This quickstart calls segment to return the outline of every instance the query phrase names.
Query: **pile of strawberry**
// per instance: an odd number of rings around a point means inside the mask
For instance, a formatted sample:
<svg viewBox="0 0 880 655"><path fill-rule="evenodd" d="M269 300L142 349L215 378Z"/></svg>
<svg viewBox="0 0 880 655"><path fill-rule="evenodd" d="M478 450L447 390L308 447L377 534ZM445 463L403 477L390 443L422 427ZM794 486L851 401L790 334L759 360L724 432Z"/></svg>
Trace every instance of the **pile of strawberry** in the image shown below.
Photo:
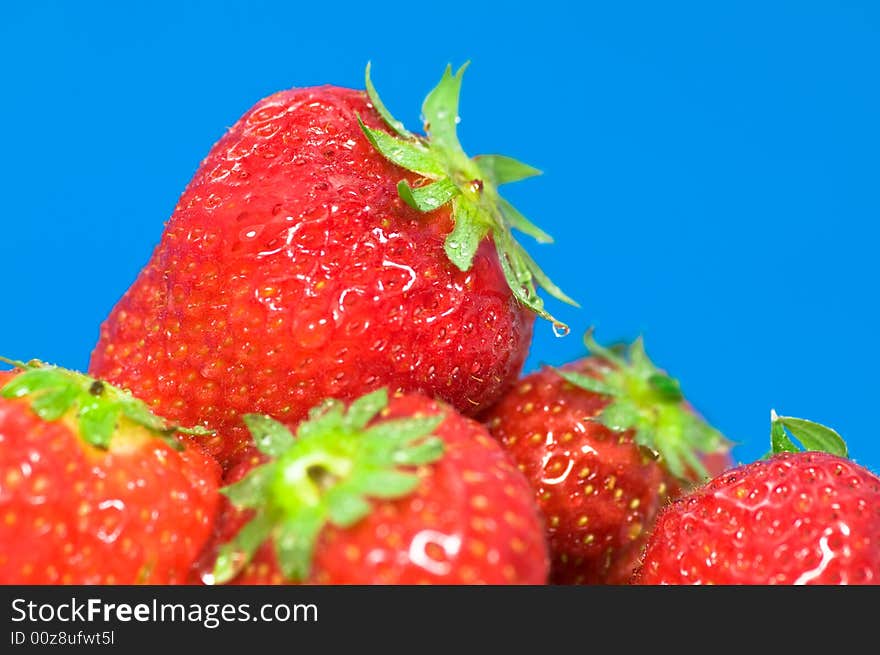
<svg viewBox="0 0 880 655"><path fill-rule="evenodd" d="M163 583L316 584L795 584L880 583L880 478L850 460L839 434L809 421L772 415L771 452L760 461L733 469L729 442L688 404L677 381L650 361L641 342L605 349L587 334L588 357L520 377L536 316L549 320L559 335L569 330L548 313L537 290L572 304L513 237L513 229L546 243L552 240L499 194L498 186L535 175L539 171L502 155L467 157L456 136L462 70L448 70L423 103L424 136L410 132L383 107L366 70L366 92L328 86L279 92L257 103L213 147L183 194L148 264L103 324L88 375L37 362L6 361L14 370L0 372L0 583L97 584Z"/></svg>

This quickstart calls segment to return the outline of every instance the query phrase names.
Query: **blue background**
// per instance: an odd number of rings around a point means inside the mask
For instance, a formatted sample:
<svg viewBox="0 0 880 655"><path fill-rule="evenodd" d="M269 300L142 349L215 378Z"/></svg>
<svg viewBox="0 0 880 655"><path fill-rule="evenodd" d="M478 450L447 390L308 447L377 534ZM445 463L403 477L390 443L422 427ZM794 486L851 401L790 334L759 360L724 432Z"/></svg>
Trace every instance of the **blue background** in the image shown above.
<svg viewBox="0 0 880 655"><path fill-rule="evenodd" d="M592 323L603 341L645 335L652 358L680 378L687 395L728 436L743 443L737 456L748 461L766 450L769 408L833 425L846 437L856 460L880 471L880 447L875 420L880 358L873 338L878 317L877 221L880 216L880 5L875 2L589 2L586 7L551 2L451 5L315 3L311 9L284 2L153 2L137 8L75 2L6 5L0 24L3 230L1 352L84 368L97 337L99 324L145 263L186 183L214 141L256 100L284 87L329 83L360 88L367 59L386 104L410 126L417 126L420 102L447 64L473 60L463 88L461 137L469 153L502 152L544 169L545 176L508 187L507 198L556 237L557 245L528 247L552 278L584 304L581 312L550 306L574 327L572 337L557 340L547 324L539 324L528 366L562 362L583 352L579 336Z"/></svg>

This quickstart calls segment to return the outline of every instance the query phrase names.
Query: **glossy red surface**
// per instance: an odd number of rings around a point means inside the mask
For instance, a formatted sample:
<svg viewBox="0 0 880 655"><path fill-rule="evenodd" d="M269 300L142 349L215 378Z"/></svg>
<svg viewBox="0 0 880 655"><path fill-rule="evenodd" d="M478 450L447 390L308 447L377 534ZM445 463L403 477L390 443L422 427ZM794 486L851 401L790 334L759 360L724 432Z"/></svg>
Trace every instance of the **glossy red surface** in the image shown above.
<svg viewBox="0 0 880 655"><path fill-rule="evenodd" d="M880 478L853 462L827 453L808 452L781 455L727 471L700 489L670 506L660 517L648 544L638 582L642 584L871 584L880 583Z"/></svg>
<svg viewBox="0 0 880 655"><path fill-rule="evenodd" d="M447 207L425 216L401 202L395 186L402 177L417 185L417 177L389 163L370 146L355 121L358 114L373 128L382 124L362 92L329 87L282 91L255 104L212 149L182 196L149 263L104 323L89 371L131 391L165 417L183 424L203 424L220 429L217 437L201 441L224 462L248 442L237 415L246 412L268 413L284 420L296 420L323 397L350 399L377 387L421 391L448 401L463 413L475 414L492 404L515 379L521 369L531 337L534 316L515 301L502 274L493 245L484 241L469 272L458 271L446 258L442 241L452 227Z"/></svg>

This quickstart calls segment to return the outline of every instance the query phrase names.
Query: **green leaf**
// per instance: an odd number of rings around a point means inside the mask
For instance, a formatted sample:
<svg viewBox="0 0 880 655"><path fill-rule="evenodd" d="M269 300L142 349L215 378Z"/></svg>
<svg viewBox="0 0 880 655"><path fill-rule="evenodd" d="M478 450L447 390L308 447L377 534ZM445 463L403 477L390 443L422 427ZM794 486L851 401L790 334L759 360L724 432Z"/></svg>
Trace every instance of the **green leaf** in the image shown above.
<svg viewBox="0 0 880 655"><path fill-rule="evenodd" d="M121 409L118 405L110 403L103 403L98 397L81 398L79 402L78 423L80 435L86 442L100 449L107 449L110 444L111 438L117 426L121 413Z"/></svg>
<svg viewBox="0 0 880 655"><path fill-rule="evenodd" d="M796 439L803 445L806 450L825 452L842 457L848 457L848 449L842 437L834 430L829 427L804 419L784 416L780 416L775 423L780 424L789 430Z"/></svg>
<svg viewBox="0 0 880 655"><path fill-rule="evenodd" d="M532 237L540 243L548 244L554 242L553 238L530 221L505 199L499 196L500 211L511 227L519 231Z"/></svg>
<svg viewBox="0 0 880 655"><path fill-rule="evenodd" d="M344 414L345 408L344 404L336 398L327 398L317 404L309 410L308 421L311 422L322 420L326 417L335 415L340 417Z"/></svg>
<svg viewBox="0 0 880 655"><path fill-rule="evenodd" d="M528 270L540 287L553 297L573 307L580 307L579 303L564 293L543 271L529 254L518 244L516 244L520 251Z"/></svg>
<svg viewBox="0 0 880 655"><path fill-rule="evenodd" d="M634 443L641 447L642 450L651 454L652 459L658 459L662 456L659 450L660 444L664 439L664 435L657 436L654 430L654 426L648 423L642 425L634 432L633 439Z"/></svg>
<svg viewBox="0 0 880 655"><path fill-rule="evenodd" d="M644 377L648 377L659 372L648 357L645 350L643 338L640 336L633 341L628 350L626 356L633 375Z"/></svg>
<svg viewBox="0 0 880 655"><path fill-rule="evenodd" d="M438 84L428 95L423 102L422 113L425 124L425 128L432 140L439 148L461 153L461 148L457 135L459 100L462 77L469 63L465 63L453 76L451 66L447 66L442 78Z"/></svg>
<svg viewBox="0 0 880 655"><path fill-rule="evenodd" d="M698 457L697 452L692 448L687 447L686 441L682 441L683 446L676 450L687 464L688 468L696 475L698 479L707 479L710 475L702 460ZM671 471L671 473L680 479L685 477L685 471Z"/></svg>
<svg viewBox="0 0 880 655"><path fill-rule="evenodd" d="M488 231L489 226L479 220L478 210L465 197L460 197L454 201L455 222L453 230L448 234L444 244L444 249L451 262L462 271L468 271L481 241Z"/></svg>
<svg viewBox="0 0 880 655"><path fill-rule="evenodd" d="M183 443L177 439L174 435L177 431L176 429L171 431L164 434L159 434L156 436L166 442L164 443L174 450L180 452L186 449Z"/></svg>
<svg viewBox="0 0 880 655"><path fill-rule="evenodd" d="M364 494L374 498L389 499L399 498L408 495L418 487L420 480L418 475L398 471L391 469L378 469L370 471L365 471L356 478L357 488Z"/></svg>
<svg viewBox="0 0 880 655"><path fill-rule="evenodd" d="M600 420L604 425L613 430L622 431L632 428L639 422L639 412L637 407L633 403L623 400L610 403L600 414Z"/></svg>
<svg viewBox="0 0 880 655"><path fill-rule="evenodd" d="M664 466L675 478L684 479L686 471L681 455L688 448L681 448L678 442L681 436L673 436L663 430L657 429L651 424L640 425L636 433L635 441L641 445L646 446L657 452Z"/></svg>
<svg viewBox="0 0 880 655"><path fill-rule="evenodd" d="M54 389L50 389L36 396L31 403L31 407L36 414L44 421L54 421L59 419L66 413L71 410L79 395L79 389L75 386L71 384L67 384Z"/></svg>
<svg viewBox="0 0 880 655"><path fill-rule="evenodd" d="M286 426L268 416L256 414L245 414L243 419L254 440L256 447L263 453L275 457L279 456L291 448L294 443L294 437Z"/></svg>
<svg viewBox="0 0 880 655"><path fill-rule="evenodd" d="M587 391L603 395L615 396L619 394L619 390L599 379L580 373L553 368L553 370L571 384Z"/></svg>
<svg viewBox="0 0 880 655"><path fill-rule="evenodd" d="M339 527L345 528L353 525L369 514L372 508L369 502L363 497L344 488L336 488L328 491L325 500L330 522Z"/></svg>
<svg viewBox="0 0 880 655"><path fill-rule="evenodd" d="M367 138L376 150L393 163L406 169L426 176L439 177L445 175L445 171L440 163L427 147L415 141L405 141L387 134L380 130L374 130L366 126L358 115L359 125Z"/></svg>
<svg viewBox="0 0 880 655"><path fill-rule="evenodd" d="M686 469L678 450L674 448L663 448L661 456L661 461L666 469L672 476L680 480L684 479L686 475Z"/></svg>
<svg viewBox="0 0 880 655"><path fill-rule="evenodd" d="M772 453L790 452L799 452L800 449L793 443L787 435L783 424L774 413L771 422L771 449Z"/></svg>
<svg viewBox="0 0 880 655"><path fill-rule="evenodd" d="M273 520L264 512L258 512L251 521L244 526L231 541L221 546L213 570L214 584L222 584L231 580L249 563L258 547L268 539L273 526Z"/></svg>
<svg viewBox="0 0 880 655"><path fill-rule="evenodd" d="M133 422L150 430L158 432L167 430L168 426L164 420L153 413L145 403L126 393L120 392L118 403L124 416Z"/></svg>
<svg viewBox="0 0 880 655"><path fill-rule="evenodd" d="M445 445L441 438L434 437L429 437L412 445L407 446L395 452L392 459L395 464L409 466L417 466L427 464L439 460L442 456L445 449Z"/></svg>
<svg viewBox="0 0 880 655"><path fill-rule="evenodd" d="M297 428L297 437L302 440L308 439L314 434L321 434L335 430L344 424L344 416L345 408L344 404L335 399L330 399L318 405L310 411L308 420L301 422Z"/></svg>
<svg viewBox="0 0 880 655"><path fill-rule="evenodd" d="M537 315L556 324L565 325L560 323L550 314L545 310L543 301L535 291L533 278L527 266L517 251L510 236L504 232L494 231L493 236L501 267L511 292L517 300Z"/></svg>
<svg viewBox="0 0 880 655"><path fill-rule="evenodd" d="M40 391L46 391L70 385L69 377L54 367L28 369L17 375L5 385L0 393L5 398L19 398Z"/></svg>
<svg viewBox="0 0 880 655"><path fill-rule="evenodd" d="M692 444L698 452L709 453L717 452L724 449L726 441L723 435L716 429L690 411L683 411L681 415L682 417L682 431L688 443Z"/></svg>
<svg viewBox="0 0 880 655"><path fill-rule="evenodd" d="M365 428L367 424L377 416L388 404L388 393L387 389L383 388L360 397L351 403L346 413L347 423L350 428L358 430Z"/></svg>
<svg viewBox="0 0 880 655"><path fill-rule="evenodd" d="M216 434L216 431L199 425L189 428L177 426L166 429L178 433L191 436L212 436Z"/></svg>
<svg viewBox="0 0 880 655"><path fill-rule="evenodd" d="M280 567L285 578L292 581L302 581L308 578L310 572L313 553L318 536L325 523L325 517L320 507L304 508L300 513L285 520L279 528L275 540L275 547Z"/></svg>
<svg viewBox="0 0 880 655"><path fill-rule="evenodd" d="M402 122L394 118L381 100L371 80L371 64L369 61L366 66L365 77L365 86L370 102L388 126L404 138L410 138L414 136L404 126Z"/></svg>
<svg viewBox="0 0 880 655"><path fill-rule="evenodd" d="M665 374L658 373L648 376L648 382L652 388L661 395L663 399L669 402L678 402L685 399L681 390L679 381Z"/></svg>
<svg viewBox="0 0 880 655"><path fill-rule="evenodd" d="M277 463L273 461L253 468L245 477L236 482L221 488L220 492L225 495L233 506L240 508L257 508L264 504L268 495L268 488L277 473Z"/></svg>
<svg viewBox="0 0 880 655"><path fill-rule="evenodd" d="M496 186L521 180L540 175L541 171L537 169L512 158L501 155L478 155L474 160L484 175L490 179Z"/></svg>
<svg viewBox="0 0 880 655"><path fill-rule="evenodd" d="M198 435L213 434L213 432L202 427L192 428L184 428L169 424L162 418L152 413L146 403L134 397L127 391L119 389L108 384L102 383L100 398L101 402L115 405L123 416L137 425L154 432L157 438L161 439L171 448L177 451L184 451L184 445L174 436L178 433L190 435ZM95 384L90 385L90 394L94 390Z"/></svg>
<svg viewBox="0 0 880 655"><path fill-rule="evenodd" d="M378 442L387 441L396 446L406 444L420 438L430 435L432 431L442 423L445 417L442 413L432 416L400 418L385 420L370 427L364 432L363 439L369 442Z"/></svg>
<svg viewBox="0 0 880 655"><path fill-rule="evenodd" d="M593 335L593 328L591 328L584 334L584 343L590 354L601 358L622 369L627 368L629 365L625 358L613 350L602 346L596 341Z"/></svg>
<svg viewBox="0 0 880 655"><path fill-rule="evenodd" d="M427 185L415 188L410 187L406 180L401 180L397 187L399 195L407 204L421 212L430 212L439 208L447 203L460 193L458 187L447 177Z"/></svg>
<svg viewBox="0 0 880 655"><path fill-rule="evenodd" d="M584 336L584 342L592 356L608 363L607 367L600 365L594 368L601 377L601 383L608 389L588 383L595 390L603 390L614 399L599 416L599 421L614 430L634 430L634 442L658 455L669 473L678 478L682 485L692 484L695 477L706 476L707 472L700 456L701 453L725 452L729 444L722 434L699 416L686 402L678 381L655 366L648 357L641 337L627 347L617 350L605 347L596 342L591 328Z"/></svg>

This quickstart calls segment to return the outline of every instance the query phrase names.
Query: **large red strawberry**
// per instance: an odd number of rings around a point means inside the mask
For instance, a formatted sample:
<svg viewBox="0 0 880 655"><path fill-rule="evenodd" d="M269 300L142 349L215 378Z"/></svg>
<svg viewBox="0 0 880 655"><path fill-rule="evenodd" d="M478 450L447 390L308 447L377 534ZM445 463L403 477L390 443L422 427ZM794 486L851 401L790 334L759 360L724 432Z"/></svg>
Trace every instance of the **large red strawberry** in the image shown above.
<svg viewBox="0 0 880 655"><path fill-rule="evenodd" d="M423 104L428 138L409 133L386 112L367 77L368 93L330 86L281 91L257 103L213 147L183 194L149 263L104 323L90 371L128 389L173 421L219 428L217 438L205 443L224 461L248 440L237 415L248 412L265 413L287 421L299 420L323 397L350 399L378 387L419 391L444 399L466 414L475 414L494 402L519 374L530 341L535 313L551 319L535 289L536 282L557 297L567 300L512 237L511 227L549 240L498 194L498 185L534 175L537 170L503 156L466 157L455 134L462 69L454 76L449 69Z"/></svg>
<svg viewBox="0 0 880 655"><path fill-rule="evenodd" d="M462 584L541 584L547 581L548 559L541 521L528 483L482 425L455 412L451 407L418 394L396 395L389 400L385 390L377 390L353 402L346 411L342 403L334 400L315 408L308 420L297 427L295 439L285 426L259 414L246 416L259 450L229 470L225 491L228 500L219 522L215 547L206 551L201 579L210 583L414 584L419 583Z"/></svg>
<svg viewBox="0 0 880 655"><path fill-rule="evenodd" d="M646 356L640 339L629 348L628 358L597 345L590 334L585 337L592 356L557 369L548 367L524 377L485 417L492 434L502 442L531 482L546 523L552 558L551 582L562 584L619 584L629 582L648 532L666 499L679 492L682 481L699 478L705 471L704 461L711 466L724 466L728 461L726 441L686 405L677 381L656 368Z"/></svg>
<svg viewBox="0 0 880 655"><path fill-rule="evenodd" d="M25 371L0 373L0 584L88 584L183 583L209 536L218 504L219 466L195 447L186 447L174 438L177 429L151 413L146 405L129 394L87 376L55 367L20 364Z"/></svg>
<svg viewBox="0 0 880 655"><path fill-rule="evenodd" d="M846 446L835 431L809 421L773 415L773 454L768 458L730 470L668 507L659 518L645 550L641 569L635 580L640 584L880 584L880 478L847 458ZM808 450L800 453L785 433L786 427Z"/></svg>

